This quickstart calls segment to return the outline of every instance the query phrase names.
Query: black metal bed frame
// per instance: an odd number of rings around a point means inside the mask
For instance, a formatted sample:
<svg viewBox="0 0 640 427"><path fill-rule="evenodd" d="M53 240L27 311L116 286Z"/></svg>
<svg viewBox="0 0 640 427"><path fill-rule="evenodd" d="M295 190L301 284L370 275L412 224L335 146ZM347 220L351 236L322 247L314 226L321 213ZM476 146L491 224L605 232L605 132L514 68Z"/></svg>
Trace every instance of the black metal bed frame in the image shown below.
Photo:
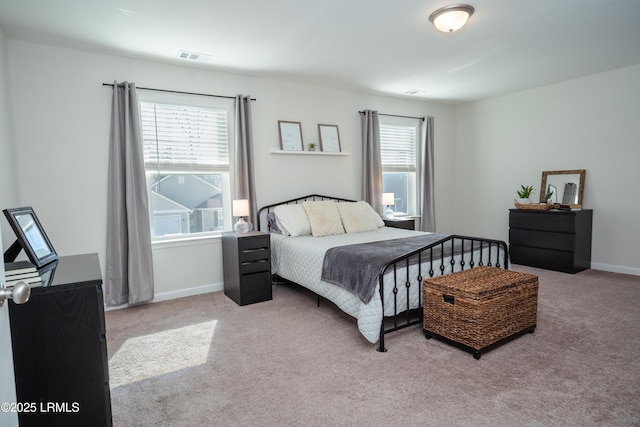
<svg viewBox="0 0 640 427"><path fill-rule="evenodd" d="M425 246L388 262L379 276L379 289L382 305L382 320L377 351L386 352L384 340L385 334L423 323L423 290L422 286L423 280L427 278L451 273L484 265L508 269L509 263L507 246L504 241L491 239L457 235L450 235L438 241ZM262 207L258 212L256 230L262 230L260 217L265 216L276 206L288 204L297 204L306 201L329 200L335 200L339 202L352 202L353 200L314 194ZM389 271L394 280L392 289L393 295L394 315L384 317L385 277ZM418 294L419 304L417 308L410 308L411 284L418 285L413 288ZM404 286L406 306L398 308L398 294ZM416 282L412 282L409 276L409 269L413 264L417 266ZM406 277L405 284L398 284L398 277L404 269L402 276ZM423 262L428 262L430 267L428 271L423 271ZM271 231L267 221L267 231ZM318 294L318 306L320 300Z"/></svg>

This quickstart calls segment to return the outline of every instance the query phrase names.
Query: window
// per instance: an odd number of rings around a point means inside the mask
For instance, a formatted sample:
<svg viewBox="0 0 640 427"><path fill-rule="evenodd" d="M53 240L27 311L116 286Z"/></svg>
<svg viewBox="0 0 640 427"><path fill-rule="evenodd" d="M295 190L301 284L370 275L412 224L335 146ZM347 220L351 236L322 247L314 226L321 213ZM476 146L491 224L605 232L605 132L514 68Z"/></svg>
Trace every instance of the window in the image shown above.
<svg viewBox="0 0 640 427"><path fill-rule="evenodd" d="M418 131L416 126L385 124L380 123L380 130L381 158L383 177L383 193L394 193L395 204L392 208L396 214L405 214L414 215L416 211L416 179L417 137Z"/></svg>
<svg viewBox="0 0 640 427"><path fill-rule="evenodd" d="M192 236L198 233L220 232L231 228L230 207L230 169L228 108L208 108L164 103L141 102L141 116L145 167L149 192L152 223L152 236L154 240Z"/></svg>

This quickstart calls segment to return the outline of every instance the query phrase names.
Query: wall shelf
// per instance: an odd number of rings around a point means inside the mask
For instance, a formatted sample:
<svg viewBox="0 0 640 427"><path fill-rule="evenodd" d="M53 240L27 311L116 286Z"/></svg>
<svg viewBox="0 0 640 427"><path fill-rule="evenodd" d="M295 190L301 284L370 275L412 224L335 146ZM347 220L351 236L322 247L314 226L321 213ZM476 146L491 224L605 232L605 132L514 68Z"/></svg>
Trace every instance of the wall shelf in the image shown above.
<svg viewBox="0 0 640 427"><path fill-rule="evenodd" d="M278 154L301 155L309 155L332 156L348 156L352 153L348 152L333 152L311 151L288 151L279 149L271 148L271 154Z"/></svg>

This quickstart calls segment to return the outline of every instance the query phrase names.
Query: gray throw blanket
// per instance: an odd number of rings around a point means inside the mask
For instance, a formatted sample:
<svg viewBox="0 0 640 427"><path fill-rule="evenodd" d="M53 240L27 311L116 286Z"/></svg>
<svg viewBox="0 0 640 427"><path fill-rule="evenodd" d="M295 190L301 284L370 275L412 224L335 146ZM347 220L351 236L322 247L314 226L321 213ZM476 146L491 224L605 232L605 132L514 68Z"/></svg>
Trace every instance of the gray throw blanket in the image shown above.
<svg viewBox="0 0 640 427"><path fill-rule="evenodd" d="M357 295L363 303L367 303L372 299L378 277L388 262L436 242L449 235L436 233L426 235L342 246L329 249L326 253L323 261L322 280L335 284Z"/></svg>

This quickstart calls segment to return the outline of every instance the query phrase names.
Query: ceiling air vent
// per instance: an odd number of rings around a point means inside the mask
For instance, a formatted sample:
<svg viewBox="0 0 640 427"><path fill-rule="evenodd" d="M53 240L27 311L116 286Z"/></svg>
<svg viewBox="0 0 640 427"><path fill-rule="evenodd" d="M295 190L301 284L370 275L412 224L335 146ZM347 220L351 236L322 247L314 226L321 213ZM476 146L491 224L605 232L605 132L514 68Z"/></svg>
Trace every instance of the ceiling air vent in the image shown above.
<svg viewBox="0 0 640 427"><path fill-rule="evenodd" d="M209 61L210 57L209 55L192 52L186 51L179 51L178 53L178 57L182 59L201 62L205 62Z"/></svg>

